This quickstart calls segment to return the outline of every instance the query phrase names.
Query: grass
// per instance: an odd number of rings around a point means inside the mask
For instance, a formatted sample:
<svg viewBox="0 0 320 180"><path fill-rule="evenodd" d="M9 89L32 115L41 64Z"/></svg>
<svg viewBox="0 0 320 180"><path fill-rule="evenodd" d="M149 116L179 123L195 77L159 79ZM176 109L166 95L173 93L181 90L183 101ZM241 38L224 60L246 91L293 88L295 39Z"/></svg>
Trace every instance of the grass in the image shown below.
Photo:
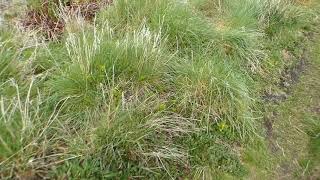
<svg viewBox="0 0 320 180"><path fill-rule="evenodd" d="M319 42L316 42L315 46L310 48L312 52L311 58L315 60L306 65L310 67L301 78L301 83L296 86L295 91L292 92L292 96L284 103L278 107L275 108L279 115L279 121L275 121L274 125L277 136L277 141L283 149L279 163L281 168L278 171L278 175L286 166L288 166L288 171L292 171L295 177L300 178L308 177L313 178L319 176L318 166L319 158L317 154L319 147L319 115L317 109L319 104L318 89L319 88L317 80L315 78L319 72L319 50L318 52ZM291 128L283 128L285 127L293 127ZM291 140L295 138L295 142ZM308 88L308 91L304 90Z"/></svg>
<svg viewBox="0 0 320 180"><path fill-rule="evenodd" d="M260 173L267 177L273 177L278 173L271 167L283 159L279 156L275 156L273 161L268 163L270 156L263 119L269 107L263 100L262 96L267 92L274 94L284 90L277 86L281 80L282 72L298 63L302 47L306 47L307 43L298 44L304 37L301 32L313 32L316 25L312 24L315 13L302 4L292 1L247 0L243 1L219 0L214 1L202 0L181 1L161 0L138 0L134 1L118 0L98 13L93 22L85 21L80 15L54 14L54 17L65 22L63 35L58 39L48 41L39 33L13 31L15 26L2 27L0 38L0 176L5 179L16 178L47 178L60 179L69 177L76 179L133 179L210 179L251 178ZM316 165L318 142L312 139L306 162L308 167L303 173L311 173L310 169ZM27 8L41 11L38 1L34 1ZM308 129L306 139L317 134L317 129ZM57 6L51 5L49 11L55 13L59 12ZM311 118L307 123L317 123L315 119Z"/></svg>

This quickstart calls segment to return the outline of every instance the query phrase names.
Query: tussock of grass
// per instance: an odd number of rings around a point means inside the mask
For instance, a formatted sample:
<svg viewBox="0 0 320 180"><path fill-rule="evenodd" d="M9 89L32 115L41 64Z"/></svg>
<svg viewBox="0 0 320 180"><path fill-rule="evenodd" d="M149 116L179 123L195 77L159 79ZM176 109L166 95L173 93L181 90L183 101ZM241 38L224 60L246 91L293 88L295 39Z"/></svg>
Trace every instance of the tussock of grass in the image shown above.
<svg viewBox="0 0 320 180"><path fill-rule="evenodd" d="M122 0L115 2L114 6L102 14L103 19L109 20L113 26L120 31L129 31L138 27L144 22L151 30L156 32L160 31L164 37L168 39L167 43L172 51L189 49L187 50L196 50L200 51L200 49L209 45L215 36L215 32L201 15L192 11L192 10L187 3L163 0L151 1L146 0L130 1Z"/></svg>
<svg viewBox="0 0 320 180"><path fill-rule="evenodd" d="M296 4L278 0L247 0L243 1L219 0L214 1L202 0L183 1L161 0L117 0L111 6L100 12L93 23L85 22L82 17L59 14L65 22L64 36L57 42L43 42L38 38L36 46L27 48L19 44L11 43L12 35L0 34L0 147L0 177L41 177L61 178L69 176L77 179L86 178L112 178L173 179L180 178L211 179L229 176L244 177L248 173L240 155L247 144L260 138L259 97L258 93L271 84L266 78L282 70L284 66L271 66L276 59L280 65L285 63L276 52L294 45L298 39L296 35L304 25L305 20L304 11ZM291 31L289 35L281 34Z"/></svg>
<svg viewBox="0 0 320 180"><path fill-rule="evenodd" d="M222 120L227 121L231 128L241 136L245 136L254 132L254 126L251 120L251 105L253 101L251 97L245 81L240 73L234 72L231 71L232 66L221 62L215 58L199 57L195 57L192 59L183 61L177 65L176 70L177 75L174 84L176 85L178 97L175 101L179 103L177 109L181 109L181 112L189 114L195 118L200 117L205 120L204 124L208 123L209 127L211 123L218 122Z"/></svg>

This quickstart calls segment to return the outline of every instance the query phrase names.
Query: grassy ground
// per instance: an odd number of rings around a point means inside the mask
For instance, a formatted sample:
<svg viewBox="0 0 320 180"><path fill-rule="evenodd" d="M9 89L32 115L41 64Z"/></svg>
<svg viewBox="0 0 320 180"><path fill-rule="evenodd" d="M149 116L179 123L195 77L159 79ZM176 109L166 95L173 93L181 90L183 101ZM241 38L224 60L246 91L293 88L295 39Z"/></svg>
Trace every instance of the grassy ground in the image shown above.
<svg viewBox="0 0 320 180"><path fill-rule="evenodd" d="M298 177L302 178L310 177L310 179L316 179L320 177L319 165L320 161L319 154L320 143L319 134L320 123L319 109L320 99L319 95L320 89L320 85L318 79L320 71L320 54L319 50L320 44L318 40L313 47L309 47L312 49L312 56L309 56L310 60L307 63L303 74L298 84L294 86L292 94L287 101L278 106L274 107L275 116L273 127L274 125L275 137L274 141L278 146L278 153L281 158L280 158L277 170L277 175L282 178Z"/></svg>
<svg viewBox="0 0 320 180"><path fill-rule="evenodd" d="M317 38L320 34L313 34L313 41L308 45L307 52L301 59L306 62L300 64L291 69L291 73L300 76L298 80L294 82L291 86L286 88L286 98L279 98L278 101L266 104L264 125L266 129L266 143L261 143L267 148L267 153L263 147L262 150L255 145L245 153L246 162L250 162L248 166L251 170L250 179L262 178L267 179L273 178L274 179L315 179L319 178L319 165L320 159L318 154L320 146L319 141L319 116L319 89L320 87L318 79L320 70L319 45Z"/></svg>
<svg viewBox="0 0 320 180"><path fill-rule="evenodd" d="M320 55L318 49L320 43L314 41L318 36L318 1L245 0L241 1L225 0L197 0L185 1L163 0L118 0L100 11L93 19L86 20L70 10L70 3L79 8L90 1L63 2L59 8L54 0L44 5L35 0L28 4L26 9L32 12L38 21L32 23L32 29L25 30L20 26L9 25L1 27L0 34L0 177L6 179L50 178L57 179L226 179L286 178L318 177L319 123L319 85L318 80ZM59 30L50 30L55 22L59 22ZM44 17L49 23L38 17ZM29 18L21 21L30 22ZM8 20L17 19L10 16Z"/></svg>

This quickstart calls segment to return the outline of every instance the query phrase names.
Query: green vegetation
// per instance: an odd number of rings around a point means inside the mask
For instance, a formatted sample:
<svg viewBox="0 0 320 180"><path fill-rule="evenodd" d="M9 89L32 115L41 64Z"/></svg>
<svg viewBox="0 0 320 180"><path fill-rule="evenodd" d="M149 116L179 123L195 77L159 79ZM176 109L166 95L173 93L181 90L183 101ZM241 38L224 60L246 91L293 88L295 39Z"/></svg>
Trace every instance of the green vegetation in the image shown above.
<svg viewBox="0 0 320 180"><path fill-rule="evenodd" d="M267 108L269 112L275 112L276 115L274 121L274 131L275 135L274 142L278 142L279 146L275 154L277 154L277 159L275 160L281 166L277 169L276 173L278 177L285 176L294 178L295 177L300 179L304 177L310 177L311 179L319 177L319 164L320 132L319 99L320 101L319 92L319 83L318 79L320 71L320 52L319 50L320 44L318 40L314 46L309 48L312 54L309 58L314 59L305 65L309 68L304 73L300 80L300 83L296 85L290 98L285 102L279 105L273 105Z"/></svg>
<svg viewBox="0 0 320 180"><path fill-rule="evenodd" d="M295 177L312 176L319 162L319 109L315 108L310 114L301 108L319 106L317 77L320 55L311 39L316 37L319 3L294 0L149 0L115 0L112 4L100 10L92 22L68 13L58 7L56 1L48 1L50 5L45 7L57 19L65 21L63 33L58 39L48 41L40 33L24 32L14 26L2 27L0 34L0 178L9 178L98 179L213 179L279 177L286 173ZM312 62L313 68L302 80L302 85L296 85L295 76L284 77L301 65L301 58ZM290 99L281 105L276 105L283 96L287 96L292 86L299 87ZM294 122L300 132L307 132L300 136L291 128L290 114L297 108ZM292 172L282 172L277 166L282 168L296 158L300 167L288 167ZM28 9L42 11L40 1L30 1ZM302 139L298 147L286 143L292 139ZM273 146L279 142L283 146L273 156ZM300 147L305 147L304 155L294 157ZM316 98L315 102L308 102L304 93L310 93L309 99ZM279 113L274 123L269 116ZM291 155L281 157L288 148ZM288 130L290 135L286 136L283 130ZM304 92L305 86L312 90ZM63 0L62 6L68 2Z"/></svg>

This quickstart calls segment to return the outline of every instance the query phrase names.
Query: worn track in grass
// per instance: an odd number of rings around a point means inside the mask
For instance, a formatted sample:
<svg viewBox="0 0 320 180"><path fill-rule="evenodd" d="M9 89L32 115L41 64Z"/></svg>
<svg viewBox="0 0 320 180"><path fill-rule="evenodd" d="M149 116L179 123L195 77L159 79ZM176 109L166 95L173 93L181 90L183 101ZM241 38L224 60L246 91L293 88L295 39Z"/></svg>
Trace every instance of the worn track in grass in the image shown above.
<svg viewBox="0 0 320 180"><path fill-rule="evenodd" d="M320 145L320 115L319 111L320 107L320 83L319 79L320 75L320 43L318 39L317 42L313 42L308 48L311 49L309 53L306 50L301 60L288 74L294 83L290 87L290 94L287 99L281 102L280 104L272 106L267 113L272 114L271 119L269 118L266 122L267 136L271 153L276 162L275 171L274 172L276 179L319 179L320 177L319 165L320 161L319 155ZM315 37L319 37L318 33Z"/></svg>

